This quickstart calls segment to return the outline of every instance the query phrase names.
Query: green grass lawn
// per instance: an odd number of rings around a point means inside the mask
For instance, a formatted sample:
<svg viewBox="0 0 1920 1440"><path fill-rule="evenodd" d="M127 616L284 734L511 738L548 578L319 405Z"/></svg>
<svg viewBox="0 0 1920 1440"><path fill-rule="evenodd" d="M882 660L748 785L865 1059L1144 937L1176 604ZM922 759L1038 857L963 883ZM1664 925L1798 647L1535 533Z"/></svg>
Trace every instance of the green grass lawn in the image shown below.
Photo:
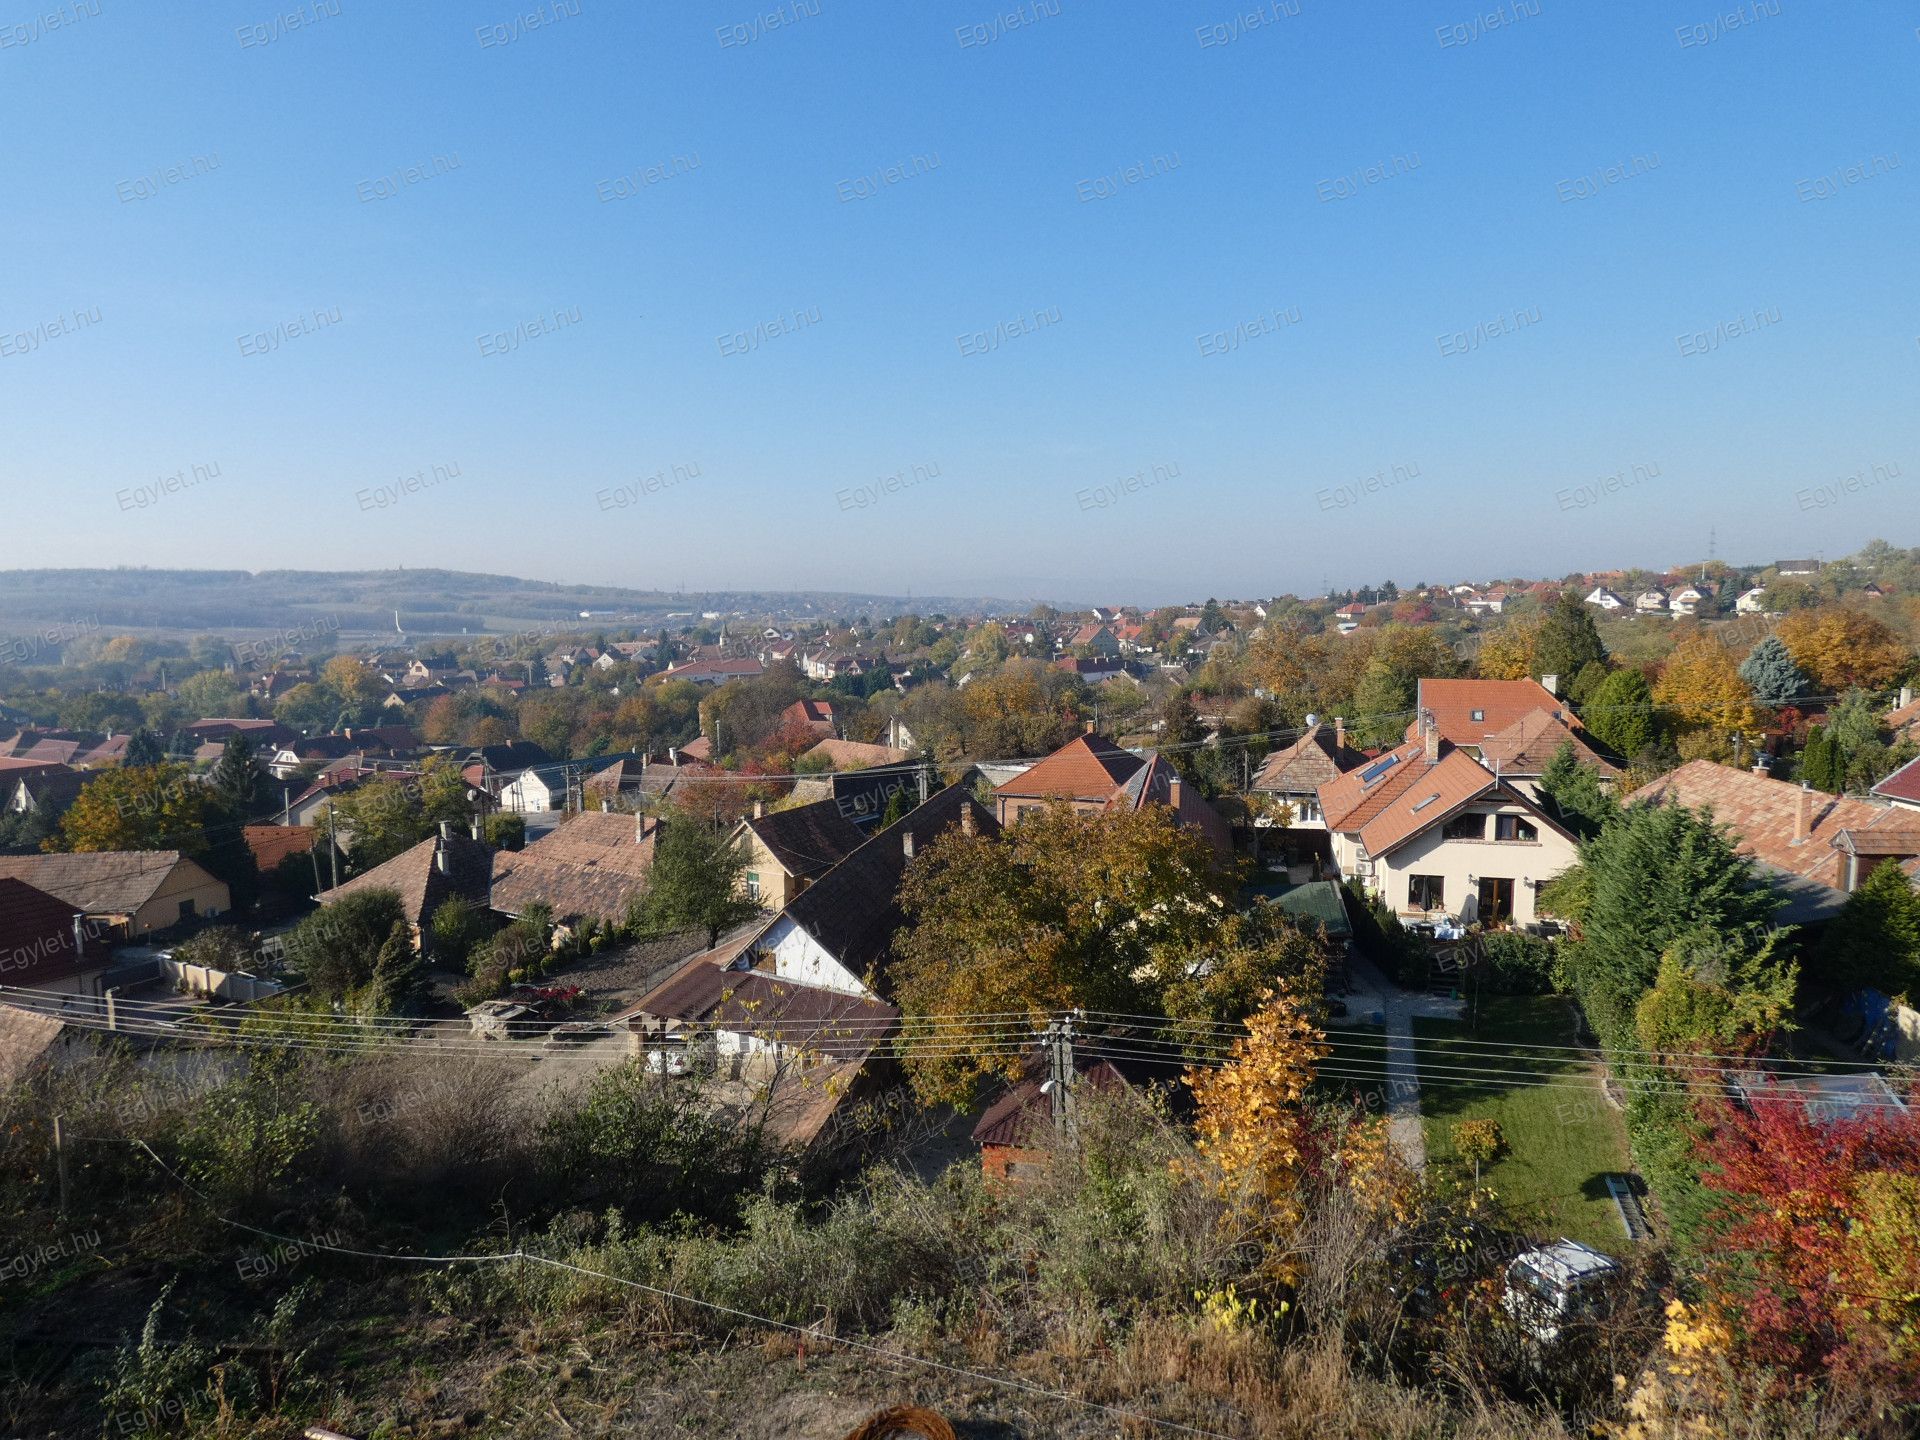
<svg viewBox="0 0 1920 1440"><path fill-rule="evenodd" d="M1413 1021L1420 1068L1423 1125L1430 1166L1449 1167L1470 1178L1472 1167L1455 1153L1449 1131L1462 1119L1491 1118L1500 1124L1509 1152L1484 1170L1482 1178L1510 1209L1553 1239L1563 1234L1614 1254L1630 1247L1603 1178L1606 1173L1631 1170L1622 1118L1605 1102L1592 1066L1546 1052L1487 1048L1479 1042L1565 1046L1575 1034L1567 1001L1554 997L1483 997L1476 1025L1421 1017ZM1525 1073L1494 1076L1492 1084L1441 1069L1448 1065ZM1554 1086L1499 1081L1559 1080Z"/></svg>

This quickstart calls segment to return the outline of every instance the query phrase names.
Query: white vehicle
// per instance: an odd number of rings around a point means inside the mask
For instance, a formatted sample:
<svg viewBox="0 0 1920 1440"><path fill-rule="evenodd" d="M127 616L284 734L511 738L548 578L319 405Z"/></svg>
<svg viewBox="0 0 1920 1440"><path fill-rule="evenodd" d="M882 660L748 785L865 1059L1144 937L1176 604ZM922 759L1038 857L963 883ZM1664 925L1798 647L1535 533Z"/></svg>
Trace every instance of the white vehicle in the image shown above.
<svg viewBox="0 0 1920 1440"><path fill-rule="evenodd" d="M1556 1340L1567 1322L1600 1313L1608 1280L1620 1272L1616 1260L1581 1243L1564 1238L1551 1245L1519 1255L1509 1264L1503 1306L1534 1340L1546 1345Z"/></svg>

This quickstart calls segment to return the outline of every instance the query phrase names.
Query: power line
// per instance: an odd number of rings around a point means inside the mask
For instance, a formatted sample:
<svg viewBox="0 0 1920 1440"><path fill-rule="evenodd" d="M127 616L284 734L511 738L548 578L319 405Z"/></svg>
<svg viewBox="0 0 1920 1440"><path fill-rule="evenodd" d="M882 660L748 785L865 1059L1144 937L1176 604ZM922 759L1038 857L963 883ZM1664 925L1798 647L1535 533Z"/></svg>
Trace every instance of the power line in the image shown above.
<svg viewBox="0 0 1920 1440"><path fill-rule="evenodd" d="M738 1308L520 1249L501 1253L418 1255L344 1247L315 1237L290 1237L214 1212L211 1217L222 1224L307 1251L322 1251L359 1259L428 1265L530 1263L597 1279L663 1299L795 1335L825 1345L843 1346L899 1366L919 1366L949 1375L1098 1411L1110 1416L1208 1440L1234 1440L1223 1434L1054 1390L1018 1378L958 1366L855 1339L833 1335ZM136 1145L174 1182L212 1209L215 1202L167 1165L145 1140L122 1141Z"/></svg>

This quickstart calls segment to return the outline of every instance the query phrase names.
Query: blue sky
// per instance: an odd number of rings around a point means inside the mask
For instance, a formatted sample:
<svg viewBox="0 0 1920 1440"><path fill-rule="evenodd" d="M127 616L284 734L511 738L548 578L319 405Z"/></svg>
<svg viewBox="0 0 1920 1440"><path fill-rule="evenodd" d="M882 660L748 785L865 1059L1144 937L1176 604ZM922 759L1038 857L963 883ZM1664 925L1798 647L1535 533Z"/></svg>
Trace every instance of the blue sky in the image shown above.
<svg viewBox="0 0 1920 1440"><path fill-rule="evenodd" d="M581 0L401 7L343 0L223 0L174 10L109 0L1 0L0 491L10 564L353 568L428 565L640 586L852 589L1148 601L1698 559L1714 529L1723 558L1846 552L1872 536L1914 544L1920 455L1920 10L1903 3L1432 3L1384 8L1316 0L1008 1L714 0L646 7ZM1810 490L1863 469L1877 482L1824 498ZM1579 490L1641 465L1636 484Z"/></svg>

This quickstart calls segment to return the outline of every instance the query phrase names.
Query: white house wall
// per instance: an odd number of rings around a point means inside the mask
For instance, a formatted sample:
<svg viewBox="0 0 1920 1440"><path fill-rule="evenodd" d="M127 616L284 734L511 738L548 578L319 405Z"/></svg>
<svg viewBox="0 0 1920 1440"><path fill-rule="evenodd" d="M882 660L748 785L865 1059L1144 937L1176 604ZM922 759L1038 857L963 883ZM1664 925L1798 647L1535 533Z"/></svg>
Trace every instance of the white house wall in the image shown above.
<svg viewBox="0 0 1920 1440"><path fill-rule="evenodd" d="M872 998L865 984L807 932L783 914L767 932L758 948L771 950L774 957L774 973L777 978L795 983L820 987L842 993Z"/></svg>
<svg viewBox="0 0 1920 1440"><path fill-rule="evenodd" d="M1383 858L1372 860L1372 874L1362 881L1370 892L1380 895L1397 915L1416 917L1423 913L1409 907L1409 887L1411 875L1441 876L1445 913L1459 916L1477 904L1478 880L1489 876L1513 880L1513 922L1524 926L1539 919L1534 885L1545 883L1569 868L1577 858L1575 843L1518 807L1473 807L1475 814L1525 814L1538 831L1538 841L1511 841L1444 839L1441 826L1434 825ZM1344 876L1357 874L1358 848L1351 835L1334 835L1335 860Z"/></svg>

